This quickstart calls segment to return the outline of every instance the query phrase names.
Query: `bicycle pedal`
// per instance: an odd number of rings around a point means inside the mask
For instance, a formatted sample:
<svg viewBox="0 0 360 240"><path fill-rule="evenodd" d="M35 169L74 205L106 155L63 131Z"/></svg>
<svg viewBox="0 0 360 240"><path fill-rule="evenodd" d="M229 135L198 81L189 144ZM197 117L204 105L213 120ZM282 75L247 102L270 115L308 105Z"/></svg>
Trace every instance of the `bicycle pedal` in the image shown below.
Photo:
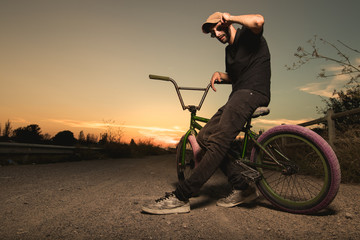
<svg viewBox="0 0 360 240"><path fill-rule="evenodd" d="M262 177L260 173L254 170L244 170L246 171L242 171L241 174L243 177L249 181L256 182L260 180L261 180Z"/></svg>
<svg viewBox="0 0 360 240"><path fill-rule="evenodd" d="M239 173L245 178L245 179L249 181L256 182L260 180L261 180L262 176L258 171L250 167L244 163L239 160L236 160L236 163L241 166L244 170Z"/></svg>

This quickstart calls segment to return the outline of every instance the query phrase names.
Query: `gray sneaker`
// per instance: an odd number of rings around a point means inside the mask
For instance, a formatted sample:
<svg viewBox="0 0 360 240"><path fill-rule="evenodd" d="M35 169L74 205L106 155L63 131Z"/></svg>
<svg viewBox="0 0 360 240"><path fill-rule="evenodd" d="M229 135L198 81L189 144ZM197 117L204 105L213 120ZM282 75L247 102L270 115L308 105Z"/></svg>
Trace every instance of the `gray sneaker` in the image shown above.
<svg viewBox="0 0 360 240"><path fill-rule="evenodd" d="M147 204L142 207L142 211L147 213L156 214L166 214L185 213L190 212L190 206L189 201L182 201L177 198L174 193L166 193L165 197L160 198L151 203Z"/></svg>
<svg viewBox="0 0 360 240"><path fill-rule="evenodd" d="M244 203L249 203L254 200L258 198L258 193L257 193L255 188L251 186L250 186L245 190L236 190L234 189L227 197L219 199L217 202L217 206L225 207L229 208Z"/></svg>

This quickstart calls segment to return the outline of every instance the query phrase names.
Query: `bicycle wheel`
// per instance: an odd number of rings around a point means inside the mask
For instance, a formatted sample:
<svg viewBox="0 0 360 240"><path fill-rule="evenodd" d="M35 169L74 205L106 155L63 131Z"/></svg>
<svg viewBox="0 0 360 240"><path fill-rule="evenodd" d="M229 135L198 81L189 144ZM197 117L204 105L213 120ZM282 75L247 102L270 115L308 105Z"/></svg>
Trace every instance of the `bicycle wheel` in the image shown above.
<svg viewBox="0 0 360 240"><path fill-rule="evenodd" d="M191 143L187 137L186 141L184 146L184 141L185 137L183 136L179 142L176 149L176 155L177 171L178 179L179 181L183 181L188 178L189 178L192 173L192 172L195 167L195 161L193 148ZM185 146L185 152L183 149Z"/></svg>
<svg viewBox="0 0 360 240"><path fill-rule="evenodd" d="M256 169L262 174L262 178L257 184L259 189L266 199L279 208L288 212L307 214L314 213L328 206L334 199L339 189L341 178L340 168L337 157L332 149L326 141L314 132L306 128L295 125L282 125L273 128L267 131L259 137L258 141L270 154L273 158L270 157L262 150L258 147L252 148L251 161L265 165ZM274 160L278 161L277 165ZM278 164L282 164L281 168Z"/></svg>

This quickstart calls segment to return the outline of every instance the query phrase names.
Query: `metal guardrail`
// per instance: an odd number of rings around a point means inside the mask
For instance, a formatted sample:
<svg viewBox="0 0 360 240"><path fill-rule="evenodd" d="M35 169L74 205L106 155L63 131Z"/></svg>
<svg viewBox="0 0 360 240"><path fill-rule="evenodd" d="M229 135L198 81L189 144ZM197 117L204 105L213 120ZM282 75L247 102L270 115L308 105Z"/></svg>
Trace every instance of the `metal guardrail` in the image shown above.
<svg viewBox="0 0 360 240"><path fill-rule="evenodd" d="M78 150L100 150L100 148L77 147L71 146L48 145L40 144L15 143L0 142L0 154L17 154L22 155L43 154L50 154L69 155L73 154Z"/></svg>
<svg viewBox="0 0 360 240"><path fill-rule="evenodd" d="M334 113L332 109L329 109L324 117L320 118L314 120L299 124L301 126L309 126L322 123L327 122L328 130L329 143L334 149L335 147L334 142L336 137L335 130L335 119L351 115L360 114L360 108L355 108L357 109L354 109L338 113Z"/></svg>

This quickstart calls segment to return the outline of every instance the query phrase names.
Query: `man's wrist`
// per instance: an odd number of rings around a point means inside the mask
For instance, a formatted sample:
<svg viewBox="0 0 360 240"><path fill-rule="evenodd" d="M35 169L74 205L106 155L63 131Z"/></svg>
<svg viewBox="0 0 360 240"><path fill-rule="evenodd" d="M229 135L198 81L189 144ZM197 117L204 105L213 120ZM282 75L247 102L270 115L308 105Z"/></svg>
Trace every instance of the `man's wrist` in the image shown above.
<svg viewBox="0 0 360 240"><path fill-rule="evenodd" d="M229 20L227 21L231 24L234 23L234 16L233 15L229 15Z"/></svg>

